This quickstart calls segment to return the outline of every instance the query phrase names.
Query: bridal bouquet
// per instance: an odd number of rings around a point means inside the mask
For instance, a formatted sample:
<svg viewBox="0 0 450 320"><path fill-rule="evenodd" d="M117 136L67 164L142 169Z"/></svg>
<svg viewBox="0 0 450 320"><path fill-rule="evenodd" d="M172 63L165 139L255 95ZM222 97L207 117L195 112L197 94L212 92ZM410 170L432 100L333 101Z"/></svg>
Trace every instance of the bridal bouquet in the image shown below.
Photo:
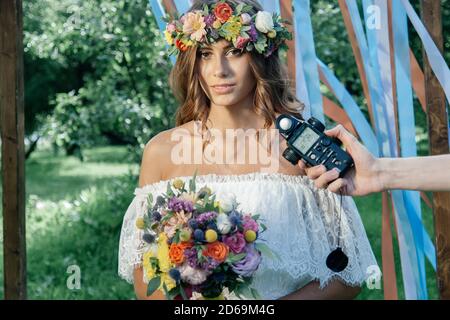
<svg viewBox="0 0 450 320"><path fill-rule="evenodd" d="M184 181L177 179L167 185L166 193L158 196L153 204L153 196L150 192L147 199L148 211L143 217L136 218L136 226L143 231L143 239L147 244L143 257L144 280L148 283L147 296L158 290L163 290L168 299L237 299L245 297L259 298L257 291L251 287L252 277L262 260L261 253L271 255L270 249L258 239L267 228L260 221L259 216L240 212L234 194L228 194L220 199L206 185L196 192L195 175L189 182L189 190L187 190Z"/></svg>

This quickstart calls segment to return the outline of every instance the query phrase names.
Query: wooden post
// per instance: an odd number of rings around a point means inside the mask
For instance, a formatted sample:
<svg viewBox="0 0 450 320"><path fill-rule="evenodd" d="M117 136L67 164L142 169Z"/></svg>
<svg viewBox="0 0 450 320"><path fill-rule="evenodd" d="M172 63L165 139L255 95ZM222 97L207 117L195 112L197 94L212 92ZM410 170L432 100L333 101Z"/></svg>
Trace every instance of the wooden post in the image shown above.
<svg viewBox="0 0 450 320"><path fill-rule="evenodd" d="M4 287L5 299L26 299L26 257L25 234L25 185L24 152L24 86L23 81L22 0L0 0L0 108L2 152L2 178L3 192L2 196L3 210Z"/></svg>
<svg viewBox="0 0 450 320"><path fill-rule="evenodd" d="M449 153L448 128L448 118L446 110L446 101L444 93L430 66L424 49L423 51L424 59L425 93L426 98L430 153L434 155ZM435 192L433 195L433 206L435 230L435 239L437 259L437 281L439 293L441 299L450 299L450 192ZM440 1L428 0L421 0L421 11L423 22L439 50L443 53L443 42L442 27L441 6Z"/></svg>

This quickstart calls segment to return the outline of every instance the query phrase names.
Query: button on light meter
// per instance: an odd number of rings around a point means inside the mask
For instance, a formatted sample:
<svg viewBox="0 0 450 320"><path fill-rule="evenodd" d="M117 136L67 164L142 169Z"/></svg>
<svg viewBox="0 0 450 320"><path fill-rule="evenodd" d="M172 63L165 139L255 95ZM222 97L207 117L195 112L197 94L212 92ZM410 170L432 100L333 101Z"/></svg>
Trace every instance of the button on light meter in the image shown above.
<svg viewBox="0 0 450 320"><path fill-rule="evenodd" d="M281 119L279 123L280 128L285 131L291 129L292 125L292 120L286 117L282 119Z"/></svg>

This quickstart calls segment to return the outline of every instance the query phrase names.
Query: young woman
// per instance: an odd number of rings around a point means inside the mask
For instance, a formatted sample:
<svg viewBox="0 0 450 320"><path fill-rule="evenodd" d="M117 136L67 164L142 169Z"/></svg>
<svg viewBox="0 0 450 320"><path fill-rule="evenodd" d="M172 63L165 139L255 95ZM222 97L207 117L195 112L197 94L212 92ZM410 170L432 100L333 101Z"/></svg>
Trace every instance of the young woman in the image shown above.
<svg viewBox="0 0 450 320"><path fill-rule="evenodd" d="M280 155L287 146L279 135L272 135L275 117L280 114L291 114L301 118L302 104L295 98L284 67L278 54L278 49L283 46L287 31L279 21L272 21L272 13L264 13L258 2L252 0L206 1L196 1L189 12L180 19L183 30L176 24L169 25L166 34L169 44L173 44L180 54L170 76L170 84L180 104L176 117L177 127L158 134L149 141L144 150L138 187L135 191L136 196L125 214L119 249L119 274L134 285L137 297L141 299L164 299L164 295L158 291L150 296L146 296L146 284L143 279L141 253L145 245L136 235L135 219L145 210L143 204L149 191L155 196L165 192L167 183L177 178L187 181L197 169L197 185L208 185L219 196L233 192L244 211L259 213L269 228L264 234L265 242L278 254L279 259L264 258L254 277L253 285L264 299L350 299L355 297L368 276L368 269L377 265L357 210L351 198L344 197L340 206L339 197L325 190L316 189L313 182L306 177L302 168L291 164ZM339 229L341 247L350 259L345 271L336 273L326 267L326 258L336 247ZM235 15L237 6L242 3L252 8L247 14ZM176 31L191 35L184 43L171 37ZM210 8L209 16L202 16L205 3ZM249 37L242 37L241 31L244 26ZM250 143L239 144L239 136ZM265 152L268 156L254 157ZM266 144L264 136L269 137Z"/></svg>

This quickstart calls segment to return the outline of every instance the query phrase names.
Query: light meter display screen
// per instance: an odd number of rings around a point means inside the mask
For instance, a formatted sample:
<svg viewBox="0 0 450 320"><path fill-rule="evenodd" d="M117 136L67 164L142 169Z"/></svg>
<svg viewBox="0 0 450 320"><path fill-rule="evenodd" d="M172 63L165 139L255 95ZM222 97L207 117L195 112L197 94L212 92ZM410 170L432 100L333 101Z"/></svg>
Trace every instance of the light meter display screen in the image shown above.
<svg viewBox="0 0 450 320"><path fill-rule="evenodd" d="M294 146L301 152L304 154L308 153L307 152L312 146L319 138L320 136L310 128L306 127L303 131L296 139L292 144Z"/></svg>

